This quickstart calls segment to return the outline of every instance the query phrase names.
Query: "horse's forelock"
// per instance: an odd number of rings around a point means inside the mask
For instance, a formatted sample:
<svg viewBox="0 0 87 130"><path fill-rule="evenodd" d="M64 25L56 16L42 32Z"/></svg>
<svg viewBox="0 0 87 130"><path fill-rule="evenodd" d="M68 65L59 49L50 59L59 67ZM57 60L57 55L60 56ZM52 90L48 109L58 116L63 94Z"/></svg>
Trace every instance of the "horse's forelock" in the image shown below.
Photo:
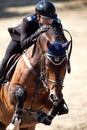
<svg viewBox="0 0 87 130"><path fill-rule="evenodd" d="M51 26L53 30L55 37L56 41L58 41L62 43L67 42L67 39L65 37L62 29L58 23L53 23Z"/></svg>
<svg viewBox="0 0 87 130"><path fill-rule="evenodd" d="M52 25L51 25L49 30L52 31L53 34L56 38L57 34L56 27L55 27Z"/></svg>

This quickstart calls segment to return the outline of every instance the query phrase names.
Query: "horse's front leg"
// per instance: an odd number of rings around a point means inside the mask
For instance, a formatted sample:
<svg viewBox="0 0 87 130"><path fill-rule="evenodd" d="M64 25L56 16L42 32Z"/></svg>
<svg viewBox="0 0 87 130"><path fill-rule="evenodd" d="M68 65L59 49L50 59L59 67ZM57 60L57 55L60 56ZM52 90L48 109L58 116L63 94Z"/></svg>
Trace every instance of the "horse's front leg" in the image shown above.
<svg viewBox="0 0 87 130"><path fill-rule="evenodd" d="M63 98L62 98L57 102L53 102L53 104L51 108L48 113L44 113L43 111L39 111L35 113L35 118L41 123L45 124L46 125L50 125L52 122L53 118L57 115L65 114L68 113L68 108ZM65 104L65 108L64 106Z"/></svg>
<svg viewBox="0 0 87 130"><path fill-rule="evenodd" d="M13 115L11 123L14 124L17 119L20 125L22 122L22 111L24 102L26 98L26 94L28 94L26 92L22 87L18 86L14 89L14 91L15 92L11 93L10 98L10 102L13 104L14 101L12 100L16 99L16 104L15 111Z"/></svg>
<svg viewBox="0 0 87 130"><path fill-rule="evenodd" d="M67 105L64 99L62 97L58 102L54 101L56 102L53 102L53 105L48 114L49 116L54 118L57 114L58 115L67 114L69 110Z"/></svg>

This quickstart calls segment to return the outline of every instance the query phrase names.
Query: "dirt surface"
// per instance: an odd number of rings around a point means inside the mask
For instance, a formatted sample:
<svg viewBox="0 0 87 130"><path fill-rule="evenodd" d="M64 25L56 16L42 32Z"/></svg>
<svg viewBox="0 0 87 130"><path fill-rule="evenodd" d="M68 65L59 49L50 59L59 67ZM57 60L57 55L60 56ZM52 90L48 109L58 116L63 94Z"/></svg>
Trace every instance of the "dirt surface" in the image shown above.
<svg viewBox="0 0 87 130"><path fill-rule="evenodd" d="M86 67L87 59L87 12L87 1L85 0L80 0L60 1L54 0L54 4L56 5L58 15L62 22L64 28L68 29L71 33L73 38L73 49L71 59L71 65L72 69L71 74L66 74L63 91L64 97L69 107L69 114L60 116L56 116L53 121L51 126L44 126L43 124L39 124L36 126L36 130L87 130L87 65ZM39 1L38 0L33 3L33 0L32 2L34 5L33 5L30 3L28 3L32 0L25 0L25 4L23 1L24 0L19 0L17 4L17 0L11 1L13 0L0 0L0 47L0 60L1 60L5 52L6 48L9 43L10 39L10 37L8 33L7 28L11 26L16 26L20 21L21 23L22 18L29 13L34 12L35 3L35 2ZM30 6L27 4L31 4L31 5Z"/></svg>

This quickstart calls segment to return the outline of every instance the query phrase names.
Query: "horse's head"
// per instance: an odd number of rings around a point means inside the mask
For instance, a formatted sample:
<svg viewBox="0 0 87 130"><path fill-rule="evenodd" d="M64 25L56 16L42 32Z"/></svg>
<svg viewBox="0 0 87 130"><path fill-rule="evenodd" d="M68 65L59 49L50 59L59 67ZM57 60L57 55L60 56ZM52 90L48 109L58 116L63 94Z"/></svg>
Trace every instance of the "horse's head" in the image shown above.
<svg viewBox="0 0 87 130"><path fill-rule="evenodd" d="M51 98L54 100L57 100L61 98L62 97L63 97L62 93L63 83L66 71L67 58L66 53L66 48L67 48L69 44L68 42L64 44L59 43L59 42L56 41L51 44L49 42L47 43L48 49L46 51L46 70L48 83L51 91L50 90L51 94Z"/></svg>
<svg viewBox="0 0 87 130"><path fill-rule="evenodd" d="M50 88L50 92L51 98L53 101L56 100L57 100L57 101L63 97L62 91L64 78L65 76L66 70L67 60L66 51L68 47L70 42L66 42L62 44L60 41L56 40L57 38L57 34L55 34L55 32L52 28L52 27L44 34L42 34L42 39L38 40L41 42L42 42L42 49L45 59L45 71L46 79L47 83Z"/></svg>

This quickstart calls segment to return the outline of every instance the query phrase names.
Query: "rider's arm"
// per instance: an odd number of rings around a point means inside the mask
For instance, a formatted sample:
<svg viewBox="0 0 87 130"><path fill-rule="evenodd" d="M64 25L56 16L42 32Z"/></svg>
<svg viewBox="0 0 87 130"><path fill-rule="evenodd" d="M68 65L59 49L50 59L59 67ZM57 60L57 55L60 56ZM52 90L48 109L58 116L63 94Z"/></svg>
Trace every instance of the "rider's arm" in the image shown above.
<svg viewBox="0 0 87 130"><path fill-rule="evenodd" d="M21 42L20 43L22 48L25 49L29 47L34 43L33 40L34 39L34 35L31 35L35 33L35 31L38 29L38 25L37 27L35 23L34 25L34 20L30 19L30 20L29 22L28 18L24 18L22 23L21 32L21 39L20 37Z"/></svg>

